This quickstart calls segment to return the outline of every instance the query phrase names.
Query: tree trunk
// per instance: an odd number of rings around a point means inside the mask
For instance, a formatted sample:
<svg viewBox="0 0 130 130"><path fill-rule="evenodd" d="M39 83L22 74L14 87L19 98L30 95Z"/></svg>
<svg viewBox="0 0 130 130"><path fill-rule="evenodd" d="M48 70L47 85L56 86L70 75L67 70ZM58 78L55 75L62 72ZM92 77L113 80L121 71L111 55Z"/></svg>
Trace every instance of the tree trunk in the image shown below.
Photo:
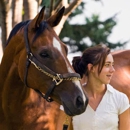
<svg viewBox="0 0 130 130"><path fill-rule="evenodd" d="M12 27L13 27L18 23L22 21L22 17L23 5L23 0L13 0L12 3Z"/></svg>
<svg viewBox="0 0 130 130"><path fill-rule="evenodd" d="M38 11L38 2L35 0L24 0L24 21L27 20L32 19L37 15Z"/></svg>
<svg viewBox="0 0 130 130"><path fill-rule="evenodd" d="M62 6L65 6L66 9L65 10L64 16L63 17L59 24L54 28L54 29L57 34L58 35L59 35L62 29L65 22L69 16L72 12L73 11L81 4L82 0L74 0L70 2L72 3L68 3L68 0L61 0L63 1L59 4ZM60 5L56 6L59 7L59 6Z"/></svg>
<svg viewBox="0 0 130 130"><path fill-rule="evenodd" d="M3 51L6 45L6 41L12 28L12 24L10 23L12 23L11 19L12 21L11 14L11 6L12 0L4 1L6 0L0 0L0 18L1 22L0 20L2 29L2 36L1 34L2 38L2 43Z"/></svg>
<svg viewBox="0 0 130 130"><path fill-rule="evenodd" d="M1 39L2 44L2 48L4 48L5 43L6 39L6 12L5 5L4 1L1 0L0 3L0 19L1 29L2 35L1 33L2 41Z"/></svg>

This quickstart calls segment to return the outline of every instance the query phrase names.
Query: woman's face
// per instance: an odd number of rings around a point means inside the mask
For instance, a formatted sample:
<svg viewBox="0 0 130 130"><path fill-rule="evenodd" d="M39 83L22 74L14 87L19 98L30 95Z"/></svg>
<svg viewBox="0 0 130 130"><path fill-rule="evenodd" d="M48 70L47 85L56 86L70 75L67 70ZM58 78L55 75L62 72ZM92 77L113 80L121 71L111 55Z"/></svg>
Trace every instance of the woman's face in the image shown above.
<svg viewBox="0 0 130 130"><path fill-rule="evenodd" d="M113 58L111 54L108 54L106 58L105 63L100 74L98 75L97 71L98 73L98 65L96 68L96 75L99 77L97 77L101 83L106 84L110 83L110 81L112 77L115 70L113 66L114 66L114 62Z"/></svg>

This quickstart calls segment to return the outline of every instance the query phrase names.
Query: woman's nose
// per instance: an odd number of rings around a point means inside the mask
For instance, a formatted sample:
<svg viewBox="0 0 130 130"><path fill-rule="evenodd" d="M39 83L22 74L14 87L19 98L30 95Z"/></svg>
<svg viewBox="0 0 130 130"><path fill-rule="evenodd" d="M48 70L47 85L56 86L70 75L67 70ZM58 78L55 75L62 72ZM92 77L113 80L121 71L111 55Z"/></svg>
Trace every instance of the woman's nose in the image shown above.
<svg viewBox="0 0 130 130"><path fill-rule="evenodd" d="M115 72L115 69L112 65L110 70L112 71L110 72Z"/></svg>

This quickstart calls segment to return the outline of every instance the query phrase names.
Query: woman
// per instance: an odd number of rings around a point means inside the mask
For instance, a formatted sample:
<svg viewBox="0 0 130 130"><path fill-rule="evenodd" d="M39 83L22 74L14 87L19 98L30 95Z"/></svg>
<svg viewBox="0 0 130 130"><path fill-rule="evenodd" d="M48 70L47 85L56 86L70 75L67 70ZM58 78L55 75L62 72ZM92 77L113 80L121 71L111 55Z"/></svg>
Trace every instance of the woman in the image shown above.
<svg viewBox="0 0 130 130"><path fill-rule="evenodd" d="M114 67L114 63L113 58L108 47L102 44L101 46L101 44L94 47L89 48L84 51L82 57L74 57L72 64L76 72L80 74L82 78L83 84L83 88L85 91L89 99L89 103L87 107L85 112L83 114L76 116L73 117L73 129L76 130L130 130L130 124L129 101L126 95L116 90L110 85L109 84L113 74L115 70Z"/></svg>

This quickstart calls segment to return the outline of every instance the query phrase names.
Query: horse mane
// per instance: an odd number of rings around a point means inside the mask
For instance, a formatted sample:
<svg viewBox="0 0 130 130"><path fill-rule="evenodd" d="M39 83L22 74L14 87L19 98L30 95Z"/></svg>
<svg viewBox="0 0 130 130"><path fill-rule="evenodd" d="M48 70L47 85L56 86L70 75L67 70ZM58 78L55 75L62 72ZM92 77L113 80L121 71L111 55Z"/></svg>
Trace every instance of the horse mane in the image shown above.
<svg viewBox="0 0 130 130"><path fill-rule="evenodd" d="M12 37L19 31L19 29L23 27L28 24L30 20L26 20L28 21L19 22L21 23L16 24L10 33L10 34L7 40L6 45L7 46ZM35 40L42 32L43 31L44 31L47 26L47 23L45 21L41 23L40 26L41 27L36 28L37 32L33 40L34 42Z"/></svg>
<svg viewBox="0 0 130 130"><path fill-rule="evenodd" d="M7 46L12 37L19 31L19 29L26 25L30 20L26 20L28 21L19 22L21 23L16 24L10 33L10 34L7 40L6 45Z"/></svg>

